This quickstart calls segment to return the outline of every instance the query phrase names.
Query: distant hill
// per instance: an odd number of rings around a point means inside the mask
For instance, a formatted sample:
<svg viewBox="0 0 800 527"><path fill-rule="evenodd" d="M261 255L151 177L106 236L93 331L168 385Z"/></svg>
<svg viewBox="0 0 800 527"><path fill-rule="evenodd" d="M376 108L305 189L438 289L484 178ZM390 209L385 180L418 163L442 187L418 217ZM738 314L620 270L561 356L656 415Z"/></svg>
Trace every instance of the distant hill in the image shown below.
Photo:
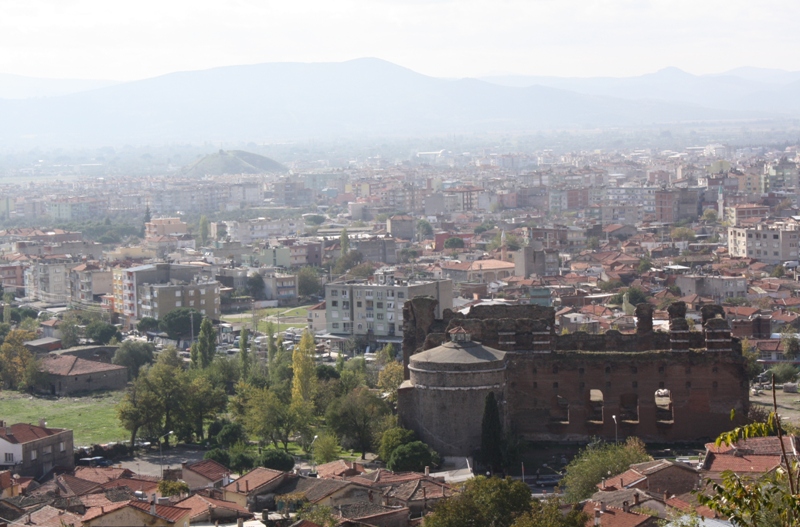
<svg viewBox="0 0 800 527"><path fill-rule="evenodd" d="M237 150L225 151L221 150L217 153L207 155L182 169L181 173L188 176L199 177L210 175L237 174L254 174L278 172L286 172L287 168L281 164L269 158L249 152Z"/></svg>
<svg viewBox="0 0 800 527"><path fill-rule="evenodd" d="M25 99L57 96L86 91L119 84L115 81L82 79L55 79L39 78L0 73L0 99Z"/></svg>
<svg viewBox="0 0 800 527"><path fill-rule="evenodd" d="M19 100L0 99L0 144L11 146L55 145L72 146L183 142L286 141L311 139L426 136L442 134L528 132L551 130L649 126L683 122L720 121L800 115L793 101L800 100L792 75L746 70L741 78L732 73L716 77L692 75L673 68L645 76L622 79L601 78L589 79L514 78L509 81L468 79L449 80L430 77L379 59L360 59L338 63L273 63L182 72L62 96ZM762 73L770 82L753 81Z"/></svg>

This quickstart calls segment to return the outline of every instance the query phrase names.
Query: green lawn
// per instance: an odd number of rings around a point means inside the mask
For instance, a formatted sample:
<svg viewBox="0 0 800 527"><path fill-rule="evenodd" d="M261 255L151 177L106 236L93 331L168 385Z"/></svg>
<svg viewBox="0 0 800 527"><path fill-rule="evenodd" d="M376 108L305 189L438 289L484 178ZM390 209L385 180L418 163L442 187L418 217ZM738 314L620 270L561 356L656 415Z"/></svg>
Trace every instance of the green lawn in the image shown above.
<svg viewBox="0 0 800 527"><path fill-rule="evenodd" d="M76 447L129 439L129 435L119 424L115 411L115 406L122 396L122 392L105 392L94 396L78 397L65 397L57 399L41 398L15 392L3 391L0 395L0 414L4 420L14 423L23 422L36 424L40 418L45 418L49 427L73 429L74 433L74 443Z"/></svg>

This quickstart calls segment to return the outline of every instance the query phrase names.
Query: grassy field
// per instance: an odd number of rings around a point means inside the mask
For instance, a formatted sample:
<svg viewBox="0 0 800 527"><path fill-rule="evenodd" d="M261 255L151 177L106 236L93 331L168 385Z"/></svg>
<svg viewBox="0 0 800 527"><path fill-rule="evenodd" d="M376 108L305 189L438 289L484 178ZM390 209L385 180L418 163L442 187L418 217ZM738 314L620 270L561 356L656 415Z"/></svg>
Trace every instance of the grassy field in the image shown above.
<svg viewBox="0 0 800 527"><path fill-rule="evenodd" d="M120 427L115 411L115 406L122 396L122 392L109 392L87 397L66 397L57 399L41 398L15 392L0 392L0 415L4 420L14 423L23 422L36 424L40 418L45 418L49 427L73 429L74 433L74 443L76 447L129 439L128 433Z"/></svg>

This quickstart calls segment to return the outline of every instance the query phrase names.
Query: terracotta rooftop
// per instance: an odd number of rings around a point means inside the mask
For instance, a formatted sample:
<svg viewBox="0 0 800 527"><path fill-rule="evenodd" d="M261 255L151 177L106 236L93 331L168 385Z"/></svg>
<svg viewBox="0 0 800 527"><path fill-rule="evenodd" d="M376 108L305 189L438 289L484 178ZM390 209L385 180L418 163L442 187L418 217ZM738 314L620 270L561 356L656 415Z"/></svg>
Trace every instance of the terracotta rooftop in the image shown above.
<svg viewBox="0 0 800 527"><path fill-rule="evenodd" d="M224 489L230 492L248 493L279 478L283 477L286 473L262 467L257 467L224 487Z"/></svg>
<svg viewBox="0 0 800 527"><path fill-rule="evenodd" d="M221 480L226 474L230 474L230 469L215 461L209 459L190 464L188 464L185 468L215 482Z"/></svg>
<svg viewBox="0 0 800 527"><path fill-rule="evenodd" d="M177 503L179 507L190 509L190 518L194 518L203 514L207 513L209 509L226 509L238 512L238 517L252 518L253 514L243 507L233 502L216 499L196 494Z"/></svg>
<svg viewBox="0 0 800 527"><path fill-rule="evenodd" d="M190 509L187 508L156 504L156 515L170 522L174 522L176 521L188 513ZM150 513L152 504L146 501L133 500L127 503L133 507Z"/></svg>
<svg viewBox="0 0 800 527"><path fill-rule="evenodd" d="M123 477L132 477L134 474L131 470L123 468L109 467L77 467L74 472L74 476L84 480L92 481L101 484Z"/></svg>
<svg viewBox="0 0 800 527"><path fill-rule="evenodd" d="M770 471L781 465L781 456L765 455L746 455L742 456L710 453L706 457L704 468L706 472L720 473L729 470L739 474L744 473L755 473L762 474Z"/></svg>
<svg viewBox="0 0 800 527"><path fill-rule="evenodd" d="M51 355L44 358L41 362L41 369L49 374L65 376L87 374L124 370L127 367L94 361L82 359L75 356L66 355L54 356Z"/></svg>
<svg viewBox="0 0 800 527"><path fill-rule="evenodd" d="M612 507L605 507L604 511L600 512L599 523L595 523L595 516L596 512L600 507L599 503L589 500L584 503L583 510L590 517L586 525L589 526L597 525L603 527L636 527L653 523L653 518L649 515L636 512L626 512L620 508Z"/></svg>
<svg viewBox="0 0 800 527"><path fill-rule="evenodd" d="M52 436L65 431L65 429L50 428L24 423L19 423L4 427L0 427L0 438L12 444L22 444ZM6 433L10 429L11 434Z"/></svg>
<svg viewBox="0 0 800 527"><path fill-rule="evenodd" d="M83 524L81 516L47 505L45 506L33 512L27 513L10 524L16 526L30 526L61 527L70 526L79 527Z"/></svg>

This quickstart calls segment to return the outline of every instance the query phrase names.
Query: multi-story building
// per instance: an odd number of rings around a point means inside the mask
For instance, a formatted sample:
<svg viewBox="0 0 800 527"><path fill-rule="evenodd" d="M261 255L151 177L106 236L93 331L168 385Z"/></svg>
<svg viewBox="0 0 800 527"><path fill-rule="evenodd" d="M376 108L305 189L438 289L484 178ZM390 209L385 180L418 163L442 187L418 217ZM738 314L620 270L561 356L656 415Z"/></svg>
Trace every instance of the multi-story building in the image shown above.
<svg viewBox="0 0 800 527"><path fill-rule="evenodd" d="M106 214L108 206L107 200L87 197L69 197L52 200L47 203L47 212L49 216L55 220L62 221L82 221L96 219Z"/></svg>
<svg viewBox="0 0 800 527"><path fill-rule="evenodd" d="M299 227L296 219L283 219L257 218L244 221L232 221L214 222L210 224L209 234L211 238L217 239L222 232L232 241L244 244L250 244L276 237L291 235L296 235Z"/></svg>
<svg viewBox="0 0 800 527"><path fill-rule="evenodd" d="M196 275L189 281L184 281L172 279L165 283L145 283L137 287L138 304L137 319L148 317L158 320L174 309L181 308L187 308L194 309L212 320L219 320L220 314L220 283L206 276Z"/></svg>
<svg viewBox="0 0 800 527"><path fill-rule="evenodd" d="M693 188L681 188L679 189L661 189L655 192L655 221L665 223L672 223L683 220L695 220L699 214L699 201L700 193L699 189Z"/></svg>
<svg viewBox="0 0 800 527"><path fill-rule="evenodd" d="M307 312L308 330L312 332L312 334L324 333L327 329L326 316L326 302L324 301L309 308Z"/></svg>
<svg viewBox="0 0 800 527"><path fill-rule="evenodd" d="M462 212L476 210L479 197L483 190L482 188L469 186L451 188L443 190L445 210L447 212Z"/></svg>
<svg viewBox="0 0 800 527"><path fill-rule="evenodd" d="M776 223L772 224L759 224L752 228L738 227L728 227L728 249L730 257L755 258L765 263L780 263L786 261L798 259L798 243L800 235L797 224Z"/></svg>
<svg viewBox="0 0 800 527"><path fill-rule="evenodd" d="M390 216L387 220L387 233L393 237L408 240L414 240L416 231L415 226L415 221L413 217L408 215L398 215Z"/></svg>
<svg viewBox="0 0 800 527"><path fill-rule="evenodd" d="M618 204L636 205L641 207L645 214L655 214L655 196L659 188L655 187L610 187L606 189L606 201L611 203Z"/></svg>
<svg viewBox="0 0 800 527"><path fill-rule="evenodd" d="M55 304L67 304L70 294L68 272L70 265L69 261L60 259L58 260L45 260L32 263L24 272L25 297Z"/></svg>
<svg viewBox="0 0 800 527"><path fill-rule="evenodd" d="M761 180L761 193L765 193L784 190L792 190L798 188L798 169L797 164L784 157L777 162L765 164Z"/></svg>
<svg viewBox="0 0 800 527"><path fill-rule="evenodd" d="M676 278L676 284L680 289L682 295L686 296L695 294L704 297L711 298L719 302L732 298L739 297L745 297L747 294L747 280L743 277L715 276L693 275L678 275Z"/></svg>
<svg viewBox="0 0 800 527"><path fill-rule="evenodd" d="M24 273L25 267L20 263L11 263L0 265L0 279L2 279L2 287L4 291L12 292L16 293L24 291Z"/></svg>
<svg viewBox="0 0 800 527"><path fill-rule="evenodd" d="M371 237L365 238L357 238L351 241L351 248L361 253L364 261L379 262L390 264L396 264L396 243L393 238Z"/></svg>
<svg viewBox="0 0 800 527"><path fill-rule="evenodd" d="M191 283L195 281L195 277L202 274L208 275L208 269L200 266L161 263L159 264L151 264L128 268L116 268L112 270L113 290L113 298L103 297L103 308L112 310L119 315L124 326L131 327L141 318L140 309L143 300L139 297L139 287L146 284L167 284L173 281L176 282ZM219 299L219 290L218 283L214 280L214 287L216 298ZM150 305L149 314L157 308L159 313L166 314L157 306ZM183 295L180 299L183 306ZM216 299L213 305L218 306ZM194 307L200 308L200 304Z"/></svg>
<svg viewBox="0 0 800 527"><path fill-rule="evenodd" d="M741 225L745 220L762 219L767 217L770 212L770 208L765 205L753 204L749 203L727 207L726 206L724 219L732 225L737 226Z"/></svg>
<svg viewBox="0 0 800 527"><path fill-rule="evenodd" d="M113 279L111 269L103 268L94 264L84 263L70 269L69 274L69 301L72 306L88 306L95 305L100 296L112 293L113 289Z"/></svg>
<svg viewBox="0 0 800 527"><path fill-rule="evenodd" d="M156 238L164 236L180 236L188 233L188 225L179 218L156 218L145 224L145 238L147 239Z"/></svg>
<svg viewBox="0 0 800 527"><path fill-rule="evenodd" d="M262 268L257 271L264 278L265 292L267 300L278 300L280 305L292 305L296 304L299 294L297 276L292 274L283 273L273 268Z"/></svg>
<svg viewBox="0 0 800 527"><path fill-rule="evenodd" d="M378 342L394 342L402 332L403 317L402 310L406 300L421 296L428 296L437 300L436 314L440 314L446 309L452 309L453 291L452 280L412 281L401 280L394 277L394 268L382 268L376 272L373 281L363 280L327 283L325 287L326 295L325 312L327 332L341 337L360 336L374 337Z"/></svg>
<svg viewBox="0 0 800 527"><path fill-rule="evenodd" d="M37 478L42 476L57 466L69 469L74 468L73 439L73 431L68 429L48 428L44 420L40 420L38 426L25 423L11 424L0 420L0 470L9 470L18 475Z"/></svg>

